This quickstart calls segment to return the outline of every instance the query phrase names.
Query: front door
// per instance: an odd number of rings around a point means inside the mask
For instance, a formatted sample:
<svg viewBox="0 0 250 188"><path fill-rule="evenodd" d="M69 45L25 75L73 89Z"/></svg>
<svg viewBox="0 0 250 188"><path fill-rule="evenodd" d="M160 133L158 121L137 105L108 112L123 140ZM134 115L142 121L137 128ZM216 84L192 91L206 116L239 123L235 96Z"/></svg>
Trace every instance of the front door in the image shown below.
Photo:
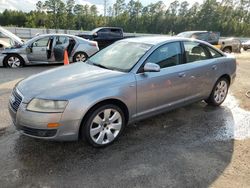
<svg viewBox="0 0 250 188"><path fill-rule="evenodd" d="M190 77L189 73L186 72L186 66L182 62L183 59L182 56L180 44L179 42L172 42L164 45L155 50L144 63L154 63L158 64L161 68L160 72L143 72L136 75L137 83L137 116L141 116L146 115L153 112L158 112L159 110L174 106L181 102L189 97L190 93L189 81Z"/></svg>
<svg viewBox="0 0 250 188"><path fill-rule="evenodd" d="M47 51L49 47L50 41L51 40L49 36L48 37L44 37L39 39L31 44L30 48L27 55L29 61L34 62L48 62L48 53Z"/></svg>

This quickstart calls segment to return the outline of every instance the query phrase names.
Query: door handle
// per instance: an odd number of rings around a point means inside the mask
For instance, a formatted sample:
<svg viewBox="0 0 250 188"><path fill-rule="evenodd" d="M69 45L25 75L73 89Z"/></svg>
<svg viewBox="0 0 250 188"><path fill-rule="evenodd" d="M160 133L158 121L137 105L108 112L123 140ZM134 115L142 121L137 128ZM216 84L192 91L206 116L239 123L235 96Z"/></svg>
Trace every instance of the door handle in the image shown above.
<svg viewBox="0 0 250 188"><path fill-rule="evenodd" d="M178 74L180 78L185 77L187 75L185 74L187 73L183 72Z"/></svg>
<svg viewBox="0 0 250 188"><path fill-rule="evenodd" d="M213 70L217 70L217 65L213 65L212 68Z"/></svg>

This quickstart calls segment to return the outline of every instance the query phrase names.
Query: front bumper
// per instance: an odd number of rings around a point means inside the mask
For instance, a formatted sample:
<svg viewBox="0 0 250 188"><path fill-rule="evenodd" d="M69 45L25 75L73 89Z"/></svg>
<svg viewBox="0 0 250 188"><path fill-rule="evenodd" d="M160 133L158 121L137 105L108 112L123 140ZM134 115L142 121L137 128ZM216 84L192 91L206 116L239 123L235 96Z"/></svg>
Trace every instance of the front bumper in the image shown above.
<svg viewBox="0 0 250 188"><path fill-rule="evenodd" d="M21 103L17 111L17 113L11 106L9 102L9 112L13 122L17 129L23 134L31 137L49 140L64 141L70 141L77 140L78 138L79 128L80 124L80 120L63 120L62 117L62 113L40 113L28 111L26 110L27 104ZM59 127L55 128L49 128L47 127L48 123L59 123L60 125Z"/></svg>
<svg viewBox="0 0 250 188"><path fill-rule="evenodd" d="M4 66L4 62L3 64L4 59L6 56L6 54L1 54L0 52L0 67Z"/></svg>

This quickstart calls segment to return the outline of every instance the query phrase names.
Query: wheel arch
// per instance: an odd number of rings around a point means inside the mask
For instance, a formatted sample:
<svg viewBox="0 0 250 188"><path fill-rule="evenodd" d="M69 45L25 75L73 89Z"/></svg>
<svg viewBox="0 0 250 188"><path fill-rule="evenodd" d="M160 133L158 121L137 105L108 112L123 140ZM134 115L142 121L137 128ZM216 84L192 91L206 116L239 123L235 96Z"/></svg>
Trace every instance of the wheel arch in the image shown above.
<svg viewBox="0 0 250 188"><path fill-rule="evenodd" d="M225 74L221 76L217 79L217 81L222 78L224 78L228 80L230 86L231 82L231 77L227 74Z"/></svg>
<svg viewBox="0 0 250 188"><path fill-rule="evenodd" d="M20 54L16 53L2 53L6 56L3 58L3 66L7 67L6 60L10 55L15 55L19 57L23 64L24 66L25 64L25 60L24 59Z"/></svg>
<svg viewBox="0 0 250 188"><path fill-rule="evenodd" d="M232 46L224 46L222 50L223 51L226 49L230 49L232 53L233 51L231 50L233 50Z"/></svg>
<svg viewBox="0 0 250 188"><path fill-rule="evenodd" d="M79 139L82 135L81 134L81 129L83 125L84 127L84 123L85 123L87 119L94 110L103 105L108 104L112 104L118 106L123 112L125 117L125 121L126 123L124 124L127 124L129 120L129 111L127 105L122 101L118 99L112 98L108 99L105 99L96 103L89 108L83 117L80 124L78 132L79 132Z"/></svg>

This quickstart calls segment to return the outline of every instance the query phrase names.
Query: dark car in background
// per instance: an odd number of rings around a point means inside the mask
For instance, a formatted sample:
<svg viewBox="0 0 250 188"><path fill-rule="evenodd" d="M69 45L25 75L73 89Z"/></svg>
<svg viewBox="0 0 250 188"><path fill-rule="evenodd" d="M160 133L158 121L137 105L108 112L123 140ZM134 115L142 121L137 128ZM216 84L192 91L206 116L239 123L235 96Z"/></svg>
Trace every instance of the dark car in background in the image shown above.
<svg viewBox="0 0 250 188"><path fill-rule="evenodd" d="M85 39L87 39L92 40L97 42L100 49L102 49L106 47L119 40L124 39L123 30L122 28L118 27L99 27L89 32L89 34L82 34L76 35Z"/></svg>
<svg viewBox="0 0 250 188"><path fill-rule="evenodd" d="M198 39L209 43L213 45L223 51L229 53L235 52L236 53L240 53L241 48L242 46L241 41L235 38L231 38L221 39L220 36L220 32L206 31L187 31L185 32L180 33L176 36L181 37Z"/></svg>

